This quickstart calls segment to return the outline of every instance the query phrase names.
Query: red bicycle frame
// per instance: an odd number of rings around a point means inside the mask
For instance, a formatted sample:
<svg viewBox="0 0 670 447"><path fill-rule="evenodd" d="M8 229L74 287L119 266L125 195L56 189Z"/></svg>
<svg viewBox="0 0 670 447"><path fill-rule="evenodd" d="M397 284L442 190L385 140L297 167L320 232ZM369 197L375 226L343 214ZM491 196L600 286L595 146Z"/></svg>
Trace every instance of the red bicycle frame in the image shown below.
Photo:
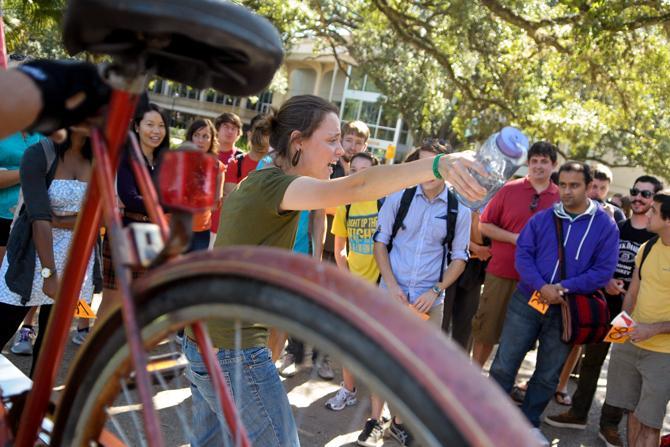
<svg viewBox="0 0 670 447"><path fill-rule="evenodd" d="M121 90L113 90L104 135L97 129L93 130L91 138L94 156L93 173L74 232L66 266L62 275L60 287L51 314L35 371L33 387L28 395L15 443L19 447L29 447L34 445L47 409L52 390L63 356L73 314L77 304L79 291L85 274L87 262L96 241L102 217L111 239L112 260L122 298L122 312L126 334L136 375L137 388L143 407L143 415L148 444L152 446L164 445L152 400L151 384L147 366L147 356L144 350L131 293L131 273L124 260L129 248L124 235L120 212L116 206L116 196L113 182L128 133L128 126L134 113L138 99L137 95ZM250 445L213 350L211 342L203 322L195 322L193 327L198 345L202 347L202 355L213 382L233 438L240 440L243 446ZM167 219L158 202L158 196L144 163L137 141L131 138L130 162L149 216L159 226L164 237L168 236Z"/></svg>

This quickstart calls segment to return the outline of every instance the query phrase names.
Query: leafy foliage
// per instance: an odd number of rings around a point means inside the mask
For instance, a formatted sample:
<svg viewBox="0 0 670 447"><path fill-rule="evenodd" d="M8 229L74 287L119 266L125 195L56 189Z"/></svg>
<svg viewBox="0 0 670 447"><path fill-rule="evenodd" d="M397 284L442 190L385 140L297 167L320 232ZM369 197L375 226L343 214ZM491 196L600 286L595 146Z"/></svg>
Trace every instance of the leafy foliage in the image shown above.
<svg viewBox="0 0 670 447"><path fill-rule="evenodd" d="M273 1L242 1L277 23L287 41L307 35L319 38L331 47L344 46L388 98L388 103L400 112L419 136L429 134L449 137L453 143L462 144L481 139L504 125L517 125L535 138L558 142L566 157L604 161L611 166L641 166L654 173L670 178L670 119L665 111L670 89L670 80L666 74L670 68L670 3L660 0L638 1L620 0L311 0L304 2Z"/></svg>

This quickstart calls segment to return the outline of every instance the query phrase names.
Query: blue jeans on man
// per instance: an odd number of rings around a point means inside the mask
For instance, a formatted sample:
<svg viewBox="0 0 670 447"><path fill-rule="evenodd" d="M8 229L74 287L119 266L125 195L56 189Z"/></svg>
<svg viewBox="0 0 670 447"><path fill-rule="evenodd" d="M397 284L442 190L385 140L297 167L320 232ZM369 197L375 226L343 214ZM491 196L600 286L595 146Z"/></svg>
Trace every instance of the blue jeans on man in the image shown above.
<svg viewBox="0 0 670 447"><path fill-rule="evenodd" d="M300 446L297 430L286 392L271 359L269 349L265 347L236 350L220 349L216 355L227 384L232 394L243 425L253 446L268 447L296 447ZM193 342L185 336L183 349L190 365L186 373L191 382L193 421L191 445L195 447L233 445L209 375L201 355Z"/></svg>
<svg viewBox="0 0 670 447"><path fill-rule="evenodd" d="M517 373L527 353L539 339L536 368L528 384L528 388L521 409L533 426L539 427L541 415L554 394L562 368L572 346L561 341L562 326L561 317L561 309L559 305L551 305L544 315L527 304L529 299L516 290L510 299L499 347L490 370L490 376L499 383L506 393L510 393L514 385Z"/></svg>

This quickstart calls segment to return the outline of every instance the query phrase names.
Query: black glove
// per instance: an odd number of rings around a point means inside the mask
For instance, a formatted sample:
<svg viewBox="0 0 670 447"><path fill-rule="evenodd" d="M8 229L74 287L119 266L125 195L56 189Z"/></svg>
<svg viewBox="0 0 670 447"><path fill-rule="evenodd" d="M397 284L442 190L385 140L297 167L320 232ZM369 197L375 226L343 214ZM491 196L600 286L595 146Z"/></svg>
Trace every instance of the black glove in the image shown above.
<svg viewBox="0 0 670 447"><path fill-rule="evenodd" d="M36 60L21 65L17 69L29 76L41 91L42 99L42 110L38 117L28 130L48 134L56 130L83 122L86 118L94 116L109 99L111 89L101 78L95 65L89 63L74 61L60 61ZM75 96L84 93L84 99L69 108L65 103Z"/></svg>

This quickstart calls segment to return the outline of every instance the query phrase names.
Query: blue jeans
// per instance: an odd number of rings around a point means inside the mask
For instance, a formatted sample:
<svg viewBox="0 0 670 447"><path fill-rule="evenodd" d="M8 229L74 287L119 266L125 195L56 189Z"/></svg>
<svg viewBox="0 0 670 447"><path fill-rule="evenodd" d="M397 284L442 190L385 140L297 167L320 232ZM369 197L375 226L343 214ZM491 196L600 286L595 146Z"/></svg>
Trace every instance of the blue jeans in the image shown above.
<svg viewBox="0 0 670 447"><path fill-rule="evenodd" d="M187 252L191 252L203 250L208 250L209 246L210 238L210 230L203 230L205 231L193 232L191 242Z"/></svg>
<svg viewBox="0 0 670 447"><path fill-rule="evenodd" d="M507 393L511 392L518 371L527 353L539 339L536 367L530 380L521 410L535 427L540 426L540 417L556 390L562 368L572 346L561 341L562 324L561 319L561 310L559 305L551 305L544 316L527 304L529 299L516 290L513 294L509 303L498 350L490 370L490 375Z"/></svg>
<svg viewBox="0 0 670 447"><path fill-rule="evenodd" d="M220 349L216 355L229 388L236 402L236 406L253 447L296 447L300 445L296 427L286 393L266 347L237 350ZM210 378L203 360L194 343L185 336L183 346L184 352L190 364L186 374L191 382L193 417L193 436L190 444L195 447L233 445Z"/></svg>

